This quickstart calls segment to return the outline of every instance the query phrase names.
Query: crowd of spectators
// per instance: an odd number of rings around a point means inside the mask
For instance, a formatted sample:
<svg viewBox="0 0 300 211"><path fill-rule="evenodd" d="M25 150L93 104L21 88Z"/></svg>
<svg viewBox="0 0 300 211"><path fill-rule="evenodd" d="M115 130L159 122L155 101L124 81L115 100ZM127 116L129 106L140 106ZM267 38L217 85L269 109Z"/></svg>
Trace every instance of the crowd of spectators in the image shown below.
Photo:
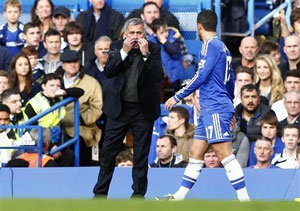
<svg viewBox="0 0 300 211"><path fill-rule="evenodd" d="M80 110L80 166L99 165L100 151L105 131L106 117L102 110L103 103L106 96L106 87L111 85L104 74L105 65L113 54L110 49L110 44L114 41L124 38L123 24L129 19L138 17L144 20L146 28L146 39L160 46L162 64L165 74L164 79L160 86L162 94L166 86L177 92L184 84L184 73L187 69L186 58L190 58L176 16L163 8L163 0L146 0L142 8L133 10L126 18L103 1L90 0L92 5L88 10L80 12L73 21L70 10L63 6L54 5L51 0L35 0L31 13L31 21L22 24L19 20L22 14L20 0L7 0L4 5L4 16L8 22L0 26L0 125L18 125L45 110L69 96L79 98ZM241 59L235 59L232 65L235 72L235 88L234 95L235 118L231 127L233 132L232 143L233 151L242 167L261 168L300 168L299 160L300 120L300 10L296 5L290 16L293 32L287 27L284 12L280 14L282 34L279 40L268 38L262 42L253 37L247 36L241 40L239 50ZM153 138L157 158L150 163L148 167L184 167L189 157L189 151L197 123L197 118L201 113L201 106L198 101L201 94L198 90L169 112L164 118L159 119L162 123L158 137L157 135L158 128L154 128L153 135L160 138ZM48 152L74 136L73 103L49 114L35 123L43 127L43 149L44 157L43 166L73 166L74 153L72 146L52 155ZM0 149L0 163L16 167L18 163L30 167L36 167L36 152L22 152ZM16 145L20 138L16 129L0 129L0 146ZM205 167L210 168L223 167L213 150L209 149L205 155ZM133 156L128 149L117 156L116 166L133 166ZM37 131L31 131L30 134L36 142ZM164 103L163 97L160 103Z"/></svg>

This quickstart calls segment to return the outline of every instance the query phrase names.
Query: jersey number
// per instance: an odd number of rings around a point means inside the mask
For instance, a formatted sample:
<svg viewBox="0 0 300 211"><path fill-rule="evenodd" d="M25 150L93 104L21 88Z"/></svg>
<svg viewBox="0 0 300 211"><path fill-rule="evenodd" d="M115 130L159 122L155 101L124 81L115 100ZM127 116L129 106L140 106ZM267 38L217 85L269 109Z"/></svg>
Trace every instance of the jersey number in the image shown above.
<svg viewBox="0 0 300 211"><path fill-rule="evenodd" d="M226 67L224 81L224 85L228 84L227 83L230 79L230 70L232 59L232 57L230 56L226 56Z"/></svg>
<svg viewBox="0 0 300 211"><path fill-rule="evenodd" d="M206 133L207 139L212 139L213 131L213 126L212 125L205 128L206 129Z"/></svg>

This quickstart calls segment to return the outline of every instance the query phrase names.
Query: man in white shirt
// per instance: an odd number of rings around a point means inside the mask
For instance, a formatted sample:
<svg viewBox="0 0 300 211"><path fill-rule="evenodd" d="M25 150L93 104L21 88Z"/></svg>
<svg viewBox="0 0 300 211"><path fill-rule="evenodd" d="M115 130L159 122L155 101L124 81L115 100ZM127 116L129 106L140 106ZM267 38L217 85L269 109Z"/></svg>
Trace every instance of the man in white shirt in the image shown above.
<svg viewBox="0 0 300 211"><path fill-rule="evenodd" d="M272 164L280 168L291 169L299 168L299 163L297 162L297 158L296 154L297 150L297 145L300 141L300 131L298 126L294 124L287 124L283 129L283 134L282 139L285 145L285 147L282 153L277 153L273 159Z"/></svg>

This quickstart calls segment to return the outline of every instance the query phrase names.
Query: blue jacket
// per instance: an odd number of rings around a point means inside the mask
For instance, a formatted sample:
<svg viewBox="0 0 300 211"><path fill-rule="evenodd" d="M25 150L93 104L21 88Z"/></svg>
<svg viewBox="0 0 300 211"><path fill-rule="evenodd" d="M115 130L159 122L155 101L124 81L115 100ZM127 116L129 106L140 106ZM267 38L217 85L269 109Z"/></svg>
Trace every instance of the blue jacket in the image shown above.
<svg viewBox="0 0 300 211"><path fill-rule="evenodd" d="M8 27L8 23L5 24L0 27L0 45L1 45L8 48L10 52L11 56L13 56L19 52L24 46L25 41L23 35L23 30L24 26L23 24L19 22L17 28L16 32L10 32Z"/></svg>
<svg viewBox="0 0 300 211"><path fill-rule="evenodd" d="M169 34L167 38L167 42L164 44L160 43L155 35L150 35L146 38L150 41L161 45L161 57L163 66L168 77L172 83L182 79L184 75L184 68L182 62L181 46L183 45L182 41L181 36L178 30L174 28L169 28L168 30Z"/></svg>

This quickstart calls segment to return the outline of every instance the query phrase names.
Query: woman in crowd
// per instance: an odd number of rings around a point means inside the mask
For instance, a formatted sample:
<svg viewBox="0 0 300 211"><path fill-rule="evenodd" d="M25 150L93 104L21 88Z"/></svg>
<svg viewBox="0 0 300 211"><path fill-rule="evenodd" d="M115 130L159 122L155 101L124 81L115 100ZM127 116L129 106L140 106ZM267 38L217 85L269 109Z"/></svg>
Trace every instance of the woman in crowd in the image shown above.
<svg viewBox="0 0 300 211"><path fill-rule="evenodd" d="M22 100L22 106L24 106L28 100L32 98L36 94L40 91L41 91L41 87L39 83L35 82L34 82L32 74L31 67L29 59L26 55L22 53L18 53L13 59L11 63L10 69L9 80L9 87L11 88L15 88L15 87L19 89Z"/></svg>
<svg viewBox="0 0 300 211"><path fill-rule="evenodd" d="M284 87L280 71L277 66L275 62L269 55L263 54L258 56L256 60L256 64L254 68L255 74L255 78L254 80L256 85L259 87L261 95L267 97L269 101L270 106L275 102L283 98L284 92Z"/></svg>
<svg viewBox="0 0 300 211"><path fill-rule="evenodd" d="M32 22L35 22L39 24L43 36L45 32L47 32L52 26L53 25L52 20L52 16L54 8L54 5L51 0L35 0L31 12L31 18Z"/></svg>

